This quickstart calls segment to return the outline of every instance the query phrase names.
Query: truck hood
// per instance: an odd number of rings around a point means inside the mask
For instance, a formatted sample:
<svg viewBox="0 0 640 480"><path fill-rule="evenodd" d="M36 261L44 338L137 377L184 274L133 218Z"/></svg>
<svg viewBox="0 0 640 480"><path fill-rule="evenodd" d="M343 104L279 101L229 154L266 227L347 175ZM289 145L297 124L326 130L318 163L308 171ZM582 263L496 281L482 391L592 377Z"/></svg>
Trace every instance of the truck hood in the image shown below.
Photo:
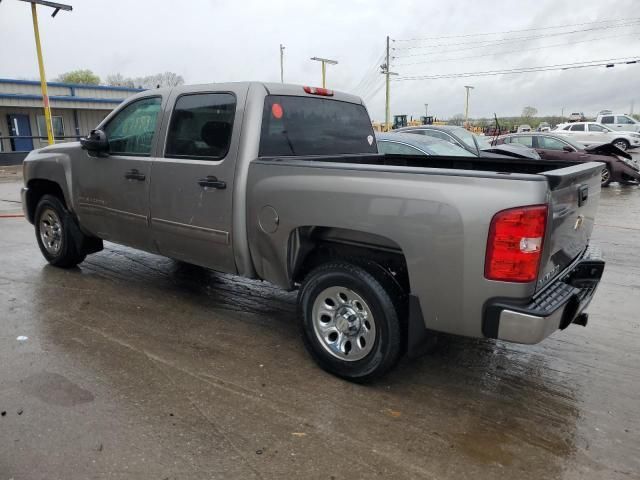
<svg viewBox="0 0 640 480"><path fill-rule="evenodd" d="M622 150L610 143L606 143L608 144L603 144L590 146L584 148L585 152L590 154L607 155L613 155L625 158L631 161L632 156L626 152Z"/></svg>

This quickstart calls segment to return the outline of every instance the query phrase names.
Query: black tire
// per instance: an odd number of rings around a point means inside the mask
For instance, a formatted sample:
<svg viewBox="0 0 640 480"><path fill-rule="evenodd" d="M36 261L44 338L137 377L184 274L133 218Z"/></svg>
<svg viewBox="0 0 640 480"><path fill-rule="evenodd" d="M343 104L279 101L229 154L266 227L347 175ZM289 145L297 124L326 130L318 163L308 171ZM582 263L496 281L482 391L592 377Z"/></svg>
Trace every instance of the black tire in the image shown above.
<svg viewBox="0 0 640 480"><path fill-rule="evenodd" d="M321 368L342 378L357 382L366 382L381 376L392 368L398 361L403 351L403 328L399 314L403 309L398 306L397 291L392 283L385 281L383 276L374 274L363 268L344 261L335 261L317 267L306 276L298 295L298 306L304 344L311 355ZM349 361L337 357L329 351L314 329L313 311L314 305L320 294L333 287L346 288L362 298L371 314L374 322L375 339L369 352L363 358Z"/></svg>
<svg viewBox="0 0 640 480"><path fill-rule="evenodd" d="M617 139L610 143L624 151L625 151L630 148L630 144L627 140L623 139Z"/></svg>
<svg viewBox="0 0 640 480"><path fill-rule="evenodd" d="M607 165L602 169L601 180L601 188L608 187L612 180L612 175L610 167Z"/></svg>
<svg viewBox="0 0 640 480"><path fill-rule="evenodd" d="M40 249L46 260L52 265L62 268L70 268L76 266L84 260L87 255L78 251L76 242L73 237L71 231L72 226L71 224L74 220L61 201L57 197L50 195L44 195L37 205L34 217L34 222L37 241ZM52 211L56 213L60 225L57 231L60 243L58 248L53 251L52 248L47 248L43 241L42 228L43 230L43 216Z"/></svg>

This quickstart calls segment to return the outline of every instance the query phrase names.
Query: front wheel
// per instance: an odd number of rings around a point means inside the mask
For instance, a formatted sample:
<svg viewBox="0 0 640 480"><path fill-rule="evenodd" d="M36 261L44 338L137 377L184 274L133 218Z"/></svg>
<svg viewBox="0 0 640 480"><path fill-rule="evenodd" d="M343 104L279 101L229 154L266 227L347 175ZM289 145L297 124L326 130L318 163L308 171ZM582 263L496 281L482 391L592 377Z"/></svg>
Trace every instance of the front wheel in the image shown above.
<svg viewBox="0 0 640 480"><path fill-rule="evenodd" d="M622 150L625 151L630 147L630 145L628 141L624 139L619 139L612 141L613 145Z"/></svg>
<svg viewBox="0 0 640 480"><path fill-rule="evenodd" d="M395 365L402 352L402 329L397 306L398 300L393 288L361 267L345 262L333 262L318 267L307 276L301 288L298 300L304 342L307 349L318 364L327 371L348 380L363 382L381 376Z"/></svg>
<svg viewBox="0 0 640 480"><path fill-rule="evenodd" d="M611 182L611 172L610 168L607 166L602 169L601 176L601 187L608 187Z"/></svg>
<svg viewBox="0 0 640 480"><path fill-rule="evenodd" d="M72 217L58 198L51 195L44 195L37 205L34 218L37 241L42 254L49 263L57 267L68 268L75 266L83 261L87 255L79 252L72 236L69 222L73 221Z"/></svg>

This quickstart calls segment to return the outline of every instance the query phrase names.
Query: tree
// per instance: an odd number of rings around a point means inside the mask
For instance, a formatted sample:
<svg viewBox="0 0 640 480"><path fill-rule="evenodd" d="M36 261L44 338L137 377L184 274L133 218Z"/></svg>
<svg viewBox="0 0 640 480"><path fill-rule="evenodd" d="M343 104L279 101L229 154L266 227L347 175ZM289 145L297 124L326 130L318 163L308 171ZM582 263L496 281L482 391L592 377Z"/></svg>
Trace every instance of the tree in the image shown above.
<svg viewBox="0 0 640 480"><path fill-rule="evenodd" d="M530 106L526 106L525 108L524 106L522 113L522 117L528 119L534 117L538 112L536 108Z"/></svg>
<svg viewBox="0 0 640 480"><path fill-rule="evenodd" d="M66 83L70 83L92 85L100 85L100 77L88 69L79 69L64 73L58 76L55 81Z"/></svg>
<svg viewBox="0 0 640 480"><path fill-rule="evenodd" d="M115 74L111 74L106 77L106 84L110 86L128 87L132 88L135 87L134 80L130 78L125 78L120 72Z"/></svg>
<svg viewBox="0 0 640 480"><path fill-rule="evenodd" d="M182 76L172 72L166 72L136 78L126 77L119 73L109 75L106 79L106 84L112 86L133 87L149 89L161 87L171 87L184 84L184 80Z"/></svg>
<svg viewBox="0 0 640 480"><path fill-rule="evenodd" d="M465 118L463 114L459 113L460 114L455 114L449 121L448 123L452 125L458 126L462 126L464 123Z"/></svg>

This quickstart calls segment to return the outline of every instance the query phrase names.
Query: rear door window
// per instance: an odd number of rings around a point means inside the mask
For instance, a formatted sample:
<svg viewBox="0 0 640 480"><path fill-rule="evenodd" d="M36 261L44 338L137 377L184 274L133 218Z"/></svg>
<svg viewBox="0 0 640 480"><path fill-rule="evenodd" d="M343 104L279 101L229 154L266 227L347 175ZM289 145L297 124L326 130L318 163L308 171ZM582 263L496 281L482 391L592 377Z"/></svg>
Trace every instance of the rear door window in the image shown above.
<svg viewBox="0 0 640 480"><path fill-rule="evenodd" d="M585 125L583 124L575 124L571 126L570 130L573 131L585 131Z"/></svg>
<svg viewBox="0 0 640 480"><path fill-rule="evenodd" d="M298 96L281 96L271 95L266 97L264 106L259 155L266 156L341 155L339 154L377 153L377 147L372 126L367 111L363 105L324 98L314 98Z"/></svg>
<svg viewBox="0 0 640 480"><path fill-rule="evenodd" d="M614 122L614 116L603 116L601 122L601 123L606 124L613 124Z"/></svg>
<svg viewBox="0 0 640 480"><path fill-rule="evenodd" d="M189 158L209 160L216 160L224 158L228 154L236 108L236 100L234 95L229 93L204 93L202 94L190 94L181 96L177 99L172 116L167 138L165 157L176 158Z"/></svg>

